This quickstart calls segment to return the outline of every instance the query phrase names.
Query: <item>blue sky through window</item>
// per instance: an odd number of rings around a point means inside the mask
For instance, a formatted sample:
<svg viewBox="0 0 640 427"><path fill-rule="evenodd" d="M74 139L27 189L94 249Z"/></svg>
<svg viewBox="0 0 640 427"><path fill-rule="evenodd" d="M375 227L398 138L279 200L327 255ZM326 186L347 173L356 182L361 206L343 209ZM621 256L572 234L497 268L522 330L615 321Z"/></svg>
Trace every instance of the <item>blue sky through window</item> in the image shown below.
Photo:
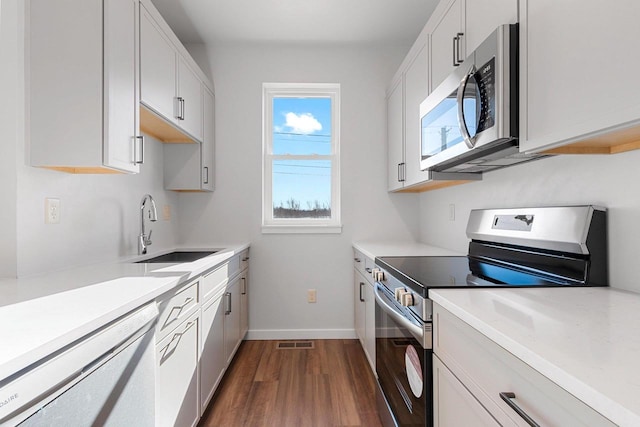
<svg viewBox="0 0 640 427"><path fill-rule="evenodd" d="M276 97L273 101L273 155L328 155L332 154L331 135L331 99L326 97L308 97L304 98ZM319 207L331 209L331 160L290 159L273 159L273 207L288 207L289 200L294 200L299 203L299 209L308 210Z"/></svg>

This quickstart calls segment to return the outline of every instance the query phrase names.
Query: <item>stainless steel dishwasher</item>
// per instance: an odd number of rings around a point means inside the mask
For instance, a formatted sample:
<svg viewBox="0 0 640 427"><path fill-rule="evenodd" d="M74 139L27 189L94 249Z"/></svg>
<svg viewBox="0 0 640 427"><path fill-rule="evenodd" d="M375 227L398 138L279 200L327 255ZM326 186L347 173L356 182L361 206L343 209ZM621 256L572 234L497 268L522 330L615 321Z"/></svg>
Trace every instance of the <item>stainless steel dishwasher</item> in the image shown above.
<svg viewBox="0 0 640 427"><path fill-rule="evenodd" d="M154 375L153 326L158 313L155 303L150 303L108 324L51 355L18 372L0 383L0 426L40 427L45 426L154 426Z"/></svg>

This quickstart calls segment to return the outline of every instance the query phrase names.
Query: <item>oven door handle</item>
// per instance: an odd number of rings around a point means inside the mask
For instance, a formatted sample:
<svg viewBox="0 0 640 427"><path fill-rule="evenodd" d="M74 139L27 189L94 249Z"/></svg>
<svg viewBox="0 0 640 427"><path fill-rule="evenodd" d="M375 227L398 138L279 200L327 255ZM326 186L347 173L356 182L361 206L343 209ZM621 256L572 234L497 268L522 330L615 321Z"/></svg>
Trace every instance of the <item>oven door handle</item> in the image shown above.
<svg viewBox="0 0 640 427"><path fill-rule="evenodd" d="M421 342L424 340L424 329L420 326L414 323L406 317L391 304L390 304L385 300L389 298L382 292L380 284L376 284L375 291L374 293L376 301L381 308L399 324L407 329Z"/></svg>

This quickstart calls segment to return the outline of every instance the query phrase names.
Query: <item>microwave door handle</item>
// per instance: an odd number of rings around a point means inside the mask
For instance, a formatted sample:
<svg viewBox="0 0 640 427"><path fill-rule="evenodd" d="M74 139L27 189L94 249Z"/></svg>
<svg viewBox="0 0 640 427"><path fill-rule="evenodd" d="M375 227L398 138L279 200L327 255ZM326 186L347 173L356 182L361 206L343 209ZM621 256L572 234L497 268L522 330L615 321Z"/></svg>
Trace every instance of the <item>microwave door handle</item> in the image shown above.
<svg viewBox="0 0 640 427"><path fill-rule="evenodd" d="M464 139L465 143L470 149L474 148L475 144L475 140L471 138L467 128L464 116L464 110L463 106L464 98L464 93L467 84L472 75L475 73L475 68L473 65L471 68L462 80L459 86L457 94L458 116L458 121L461 133Z"/></svg>

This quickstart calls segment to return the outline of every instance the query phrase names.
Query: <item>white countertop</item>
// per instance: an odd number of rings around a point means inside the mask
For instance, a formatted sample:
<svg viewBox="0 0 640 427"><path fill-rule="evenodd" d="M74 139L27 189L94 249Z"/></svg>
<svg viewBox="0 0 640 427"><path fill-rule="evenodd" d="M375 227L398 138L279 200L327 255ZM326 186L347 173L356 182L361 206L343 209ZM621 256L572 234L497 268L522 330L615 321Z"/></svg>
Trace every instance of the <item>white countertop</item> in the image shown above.
<svg viewBox="0 0 640 427"><path fill-rule="evenodd" d="M378 242L354 242L353 247L360 251L366 256L372 259L383 256L465 256L465 254L416 242L386 242L380 241Z"/></svg>
<svg viewBox="0 0 640 427"><path fill-rule="evenodd" d="M24 278L0 280L0 324L4 325L0 330L0 341L2 345L0 353L0 381L21 369L84 336L181 284L222 263L247 248L248 244L224 245L224 250L190 263L134 263L139 260L161 255L169 250L117 262L91 266ZM180 250L197 250L193 248L176 248Z"/></svg>
<svg viewBox="0 0 640 427"><path fill-rule="evenodd" d="M431 299L516 356L613 422L621 426L640 426L640 294L608 288L512 288L508 289L437 289L430 292Z"/></svg>

